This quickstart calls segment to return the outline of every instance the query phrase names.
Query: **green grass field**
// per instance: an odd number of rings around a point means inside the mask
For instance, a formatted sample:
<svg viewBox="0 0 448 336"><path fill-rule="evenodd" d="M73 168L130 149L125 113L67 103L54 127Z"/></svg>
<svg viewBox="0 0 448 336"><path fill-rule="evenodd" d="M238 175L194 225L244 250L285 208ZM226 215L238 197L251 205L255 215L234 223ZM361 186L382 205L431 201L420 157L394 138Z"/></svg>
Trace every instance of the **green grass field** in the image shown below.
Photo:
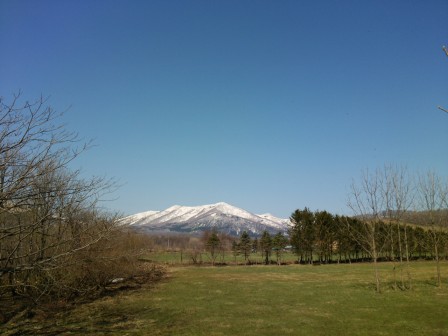
<svg viewBox="0 0 448 336"><path fill-rule="evenodd" d="M383 293L378 294L374 291L372 266L367 264L308 266L301 265L273 266L170 267L166 279L154 286L120 294L78 307L69 312L62 312L53 317L37 316L32 320L11 322L5 326L3 332L8 335L58 334L69 335L89 334L104 335L307 335L448 335L448 283L446 279L448 264L442 263L442 272L445 276L442 288L435 287L435 265L431 262L413 262L411 270L413 281L413 290L404 291L392 289L392 263L380 263Z"/></svg>

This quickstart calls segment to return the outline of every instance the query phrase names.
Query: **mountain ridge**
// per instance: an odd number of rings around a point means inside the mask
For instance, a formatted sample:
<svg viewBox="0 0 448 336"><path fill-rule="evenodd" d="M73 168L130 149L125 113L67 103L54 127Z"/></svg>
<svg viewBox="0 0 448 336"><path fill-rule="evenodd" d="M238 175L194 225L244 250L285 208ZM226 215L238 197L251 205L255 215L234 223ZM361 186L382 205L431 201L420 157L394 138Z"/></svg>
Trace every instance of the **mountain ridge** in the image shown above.
<svg viewBox="0 0 448 336"><path fill-rule="evenodd" d="M224 202L217 203L198 206L188 206L174 205L162 211L147 211L128 216L121 219L121 222L147 232L155 231L170 232L197 233L203 231L215 229L221 232L233 235L239 235L242 231L246 231L253 236L259 236L265 230L272 234L279 232L287 232L290 220L276 217L268 213L260 215L255 214Z"/></svg>

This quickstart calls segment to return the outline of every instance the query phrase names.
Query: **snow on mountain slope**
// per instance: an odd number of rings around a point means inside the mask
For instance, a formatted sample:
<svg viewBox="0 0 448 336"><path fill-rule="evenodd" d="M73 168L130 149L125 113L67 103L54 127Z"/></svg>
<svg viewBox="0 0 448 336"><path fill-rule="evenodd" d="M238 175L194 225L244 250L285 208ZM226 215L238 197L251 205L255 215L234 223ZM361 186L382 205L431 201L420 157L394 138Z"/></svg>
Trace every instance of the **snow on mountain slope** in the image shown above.
<svg viewBox="0 0 448 336"><path fill-rule="evenodd" d="M145 230L152 231L193 232L215 229L222 232L239 235L242 231L246 231L252 235L259 235L265 230L273 234L279 231L286 232L289 221L288 219L280 219L268 214L262 215L256 215L247 211L220 201L219 203L194 207L176 205L162 211L149 211L126 217L120 221L124 224L133 225Z"/></svg>
<svg viewBox="0 0 448 336"><path fill-rule="evenodd" d="M276 217L268 213L266 214L257 215L260 217L271 222L277 223L276 224L280 227L289 226L291 223L290 219L285 219Z"/></svg>

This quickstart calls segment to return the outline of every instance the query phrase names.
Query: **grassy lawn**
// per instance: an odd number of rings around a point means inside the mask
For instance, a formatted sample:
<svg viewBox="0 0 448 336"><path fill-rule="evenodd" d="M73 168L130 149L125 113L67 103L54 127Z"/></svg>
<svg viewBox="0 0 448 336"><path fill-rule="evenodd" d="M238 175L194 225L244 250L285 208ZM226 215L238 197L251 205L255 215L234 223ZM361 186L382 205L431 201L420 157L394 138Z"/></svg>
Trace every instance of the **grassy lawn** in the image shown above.
<svg viewBox="0 0 448 336"><path fill-rule="evenodd" d="M413 291L392 290L392 264L380 264L384 290L382 294L375 293L373 283L373 272L370 264L307 266L302 265L274 266L179 267L170 267L168 278L154 287L125 293L78 307L68 313L62 312L50 319L42 316L26 322L22 321L8 324L3 331L7 335L59 334L70 335L86 334L105 335L305 335L448 335L448 284L445 280L442 289L434 286L435 265L431 262L416 262L412 264ZM442 263L442 274L447 275L448 263Z"/></svg>

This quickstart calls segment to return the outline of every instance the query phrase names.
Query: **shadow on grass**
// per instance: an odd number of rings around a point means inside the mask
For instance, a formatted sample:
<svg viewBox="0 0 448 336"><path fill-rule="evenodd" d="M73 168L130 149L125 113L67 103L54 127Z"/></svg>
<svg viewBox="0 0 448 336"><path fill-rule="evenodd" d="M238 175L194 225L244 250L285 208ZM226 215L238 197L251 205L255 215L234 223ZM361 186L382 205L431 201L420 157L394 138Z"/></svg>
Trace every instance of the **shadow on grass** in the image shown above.
<svg viewBox="0 0 448 336"><path fill-rule="evenodd" d="M4 323L0 325L0 335L65 335L91 333L98 335L108 334L122 330L132 329L136 324L135 320L138 312L127 306L124 311L120 304L120 300L125 300L128 296L132 296L140 290L150 291L166 277L166 273L159 272L156 276L150 276L134 277L122 283L114 284L107 287L91 296L70 301L54 300L37 306L33 305L26 306L26 302L15 303L11 298L7 300L3 299L1 303L3 305L8 301L18 307L9 306L9 310L15 314Z"/></svg>

